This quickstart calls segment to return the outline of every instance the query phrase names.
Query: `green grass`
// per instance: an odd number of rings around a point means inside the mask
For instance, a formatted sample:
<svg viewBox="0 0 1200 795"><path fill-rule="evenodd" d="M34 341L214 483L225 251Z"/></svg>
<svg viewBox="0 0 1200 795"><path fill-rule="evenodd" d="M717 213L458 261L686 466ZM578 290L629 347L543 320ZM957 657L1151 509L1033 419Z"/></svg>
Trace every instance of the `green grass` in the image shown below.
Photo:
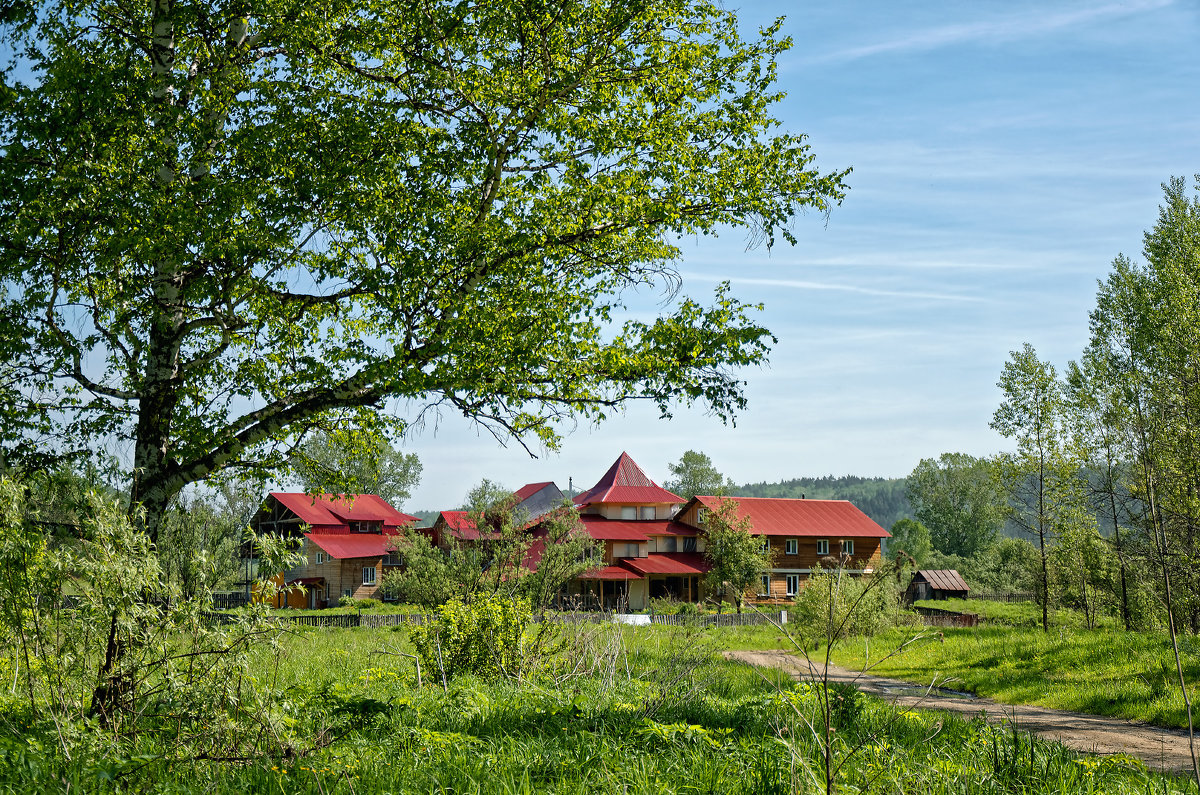
<svg viewBox="0 0 1200 795"><path fill-rule="evenodd" d="M577 644L546 673L521 685L468 678L416 687L413 662L393 653L410 651L406 630L298 630L284 635L277 665L264 653L258 683L275 688L292 706L283 730L293 739L293 755L238 761L156 762L154 747L125 746L120 753L78 753L66 760L54 752L57 727L12 705L6 724L19 730L0 734L0 792L156 792L204 795L249 792L312 793L750 793L763 794L821 791L819 693L780 674L724 661L715 652L730 645L766 642L763 628L692 630L683 627L586 627L598 641L580 644L566 627L560 640ZM976 793L1168 793L1193 791L1180 781L1151 774L1140 762L1121 757L1094 759L996 727L937 714L902 714L880 701L849 694L835 712L835 763L843 765L838 779L845 792ZM551 678L602 647L621 652L586 676ZM329 744L312 750L316 735ZM83 724L71 731L94 732Z"/></svg>
<svg viewBox="0 0 1200 795"><path fill-rule="evenodd" d="M910 628L893 630L870 640L854 639L834 647L833 660L844 667L861 669L870 656L873 673L925 685L951 679L950 686L1010 704L1028 704L1136 720L1167 727L1186 728L1186 714L1177 681L1169 638L1163 633L1129 633L1113 629L1094 630L1060 627L1044 634L1040 629L991 625L974 628ZM1200 677L1200 661L1193 643L1184 642L1185 679L1193 683ZM882 657L918 633L925 636L889 660Z"/></svg>

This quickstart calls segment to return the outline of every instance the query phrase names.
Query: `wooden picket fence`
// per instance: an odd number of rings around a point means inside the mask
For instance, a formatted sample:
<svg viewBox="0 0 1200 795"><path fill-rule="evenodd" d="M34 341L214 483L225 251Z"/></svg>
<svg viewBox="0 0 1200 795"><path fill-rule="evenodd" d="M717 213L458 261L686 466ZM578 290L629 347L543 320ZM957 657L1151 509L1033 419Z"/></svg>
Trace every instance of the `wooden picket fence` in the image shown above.
<svg viewBox="0 0 1200 795"><path fill-rule="evenodd" d="M281 614L274 616L281 624L317 628L379 628L406 625L421 625L430 622L434 617L428 614L389 614L381 615L352 613L325 615L291 615ZM748 612L742 614L732 613L716 615L679 615L655 614L648 616L650 623L659 625L712 627L753 626L787 622L786 611L768 613ZM558 623L608 623L616 620L615 614L607 612L574 612L570 613L547 613L544 620ZM210 613L210 619L224 623L233 619L230 615L219 613Z"/></svg>
<svg viewBox="0 0 1200 795"><path fill-rule="evenodd" d="M1036 600L1036 594L1032 592L1016 592L1012 593L971 593L970 598L977 600L1012 603L1013 602L1031 602Z"/></svg>
<svg viewBox="0 0 1200 795"><path fill-rule="evenodd" d="M711 615L682 615L654 614L650 616L651 623L666 625L695 625L709 627L757 626L762 625L787 623L787 611L769 613L750 612L740 613L731 613Z"/></svg>

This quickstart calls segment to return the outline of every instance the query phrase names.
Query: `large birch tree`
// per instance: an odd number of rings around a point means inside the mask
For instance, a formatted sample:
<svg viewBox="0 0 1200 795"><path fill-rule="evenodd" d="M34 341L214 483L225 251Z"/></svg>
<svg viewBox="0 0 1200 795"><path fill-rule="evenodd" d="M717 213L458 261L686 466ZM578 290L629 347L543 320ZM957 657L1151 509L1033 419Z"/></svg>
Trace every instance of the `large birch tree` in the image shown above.
<svg viewBox="0 0 1200 795"><path fill-rule="evenodd" d="M554 447L565 421L602 419L626 401L648 400L666 415L677 402L699 402L726 419L745 404L736 369L764 361L773 338L723 286L705 303L680 294L676 239L740 227L757 243L795 242L789 225L806 208L824 212L843 198L845 172L819 173L803 136L776 130L776 58L788 45L776 25L743 39L734 16L707 0L400 0L71 0L5 4L0 20L7 62L0 93L0 373L3 452L11 463L117 448L127 465L131 509L154 538L166 506L184 487L228 468L278 467L307 432L373 424L386 408L392 434L438 411L461 413L503 437ZM623 320L627 290L660 287L670 296L659 318Z"/></svg>

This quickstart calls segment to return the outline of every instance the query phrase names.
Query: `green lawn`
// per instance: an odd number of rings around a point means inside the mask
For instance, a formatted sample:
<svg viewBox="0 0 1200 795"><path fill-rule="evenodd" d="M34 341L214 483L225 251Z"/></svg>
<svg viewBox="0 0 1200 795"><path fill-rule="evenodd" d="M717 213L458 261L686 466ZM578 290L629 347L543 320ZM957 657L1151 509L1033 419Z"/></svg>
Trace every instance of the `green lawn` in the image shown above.
<svg viewBox="0 0 1200 795"><path fill-rule="evenodd" d="M988 625L975 628L912 628L892 630L867 642L857 638L835 646L833 658L840 665L860 670L870 658L873 673L927 685L936 680L1004 703L1029 704L1143 721L1157 725L1178 728L1188 725L1182 697L1179 692L1170 642L1165 633L1128 633L1114 628L1094 630L1061 626L1046 633L1034 628ZM1184 638L1185 679L1191 684L1200 679L1200 659L1195 642ZM883 659L885 655L916 635L922 637L893 658Z"/></svg>
<svg viewBox="0 0 1200 795"><path fill-rule="evenodd" d="M463 678L443 684L428 672L417 687L413 662L396 654L410 651L407 630L299 630L282 635L279 662L264 652L256 686L272 688L289 706L286 719L271 730L287 732L292 752L277 758L161 762L154 745L108 745L106 754L77 753L68 759L56 752L54 723L13 703L0 717L0 792L156 792L213 795L247 792L316 793L774 793L813 792L822 790L820 691L775 673L721 660L717 651L736 642L765 641L765 630L594 626L558 628L559 652L540 673L520 684ZM1141 763L1124 758L1093 759L983 723L930 714L902 714L880 701L845 693L834 699L834 763L844 792L972 793L1169 793L1190 791L1183 782L1150 774ZM82 724L69 729L86 735L99 729Z"/></svg>
<svg viewBox="0 0 1200 795"><path fill-rule="evenodd" d="M1010 603L981 600L950 599L917 601L914 605L950 611L978 614L986 623L1022 627L1041 627L1042 615L1040 606L1032 602L1014 602ZM1086 622L1082 614L1076 611L1064 609L1050 610L1049 623L1053 629L1065 627L1086 629ZM1119 628L1120 624L1115 618L1105 616L1099 618L1097 622L1098 628Z"/></svg>

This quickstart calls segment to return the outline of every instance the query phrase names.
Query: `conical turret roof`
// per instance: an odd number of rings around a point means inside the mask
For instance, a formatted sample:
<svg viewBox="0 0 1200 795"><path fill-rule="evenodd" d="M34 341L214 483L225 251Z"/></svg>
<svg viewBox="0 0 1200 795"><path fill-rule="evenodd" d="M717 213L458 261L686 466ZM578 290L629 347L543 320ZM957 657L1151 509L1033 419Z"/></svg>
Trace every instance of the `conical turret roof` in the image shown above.
<svg viewBox="0 0 1200 795"><path fill-rule="evenodd" d="M627 453L623 452L619 458L592 488L574 498L576 505L584 505L598 503L644 503L651 504L674 503L684 503L683 498L661 487L649 478Z"/></svg>

